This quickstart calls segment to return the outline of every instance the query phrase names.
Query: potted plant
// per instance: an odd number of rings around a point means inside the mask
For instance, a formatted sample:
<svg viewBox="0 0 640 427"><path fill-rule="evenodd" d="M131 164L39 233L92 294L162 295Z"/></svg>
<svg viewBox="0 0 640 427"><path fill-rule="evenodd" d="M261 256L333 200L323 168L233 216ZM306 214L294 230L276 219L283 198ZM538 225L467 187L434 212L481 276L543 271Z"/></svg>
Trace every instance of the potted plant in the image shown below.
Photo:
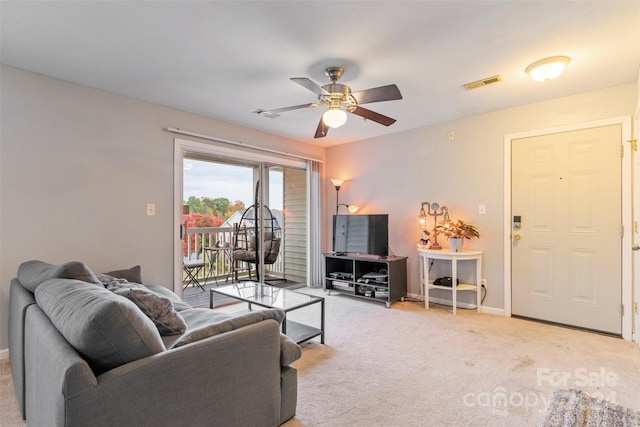
<svg viewBox="0 0 640 427"><path fill-rule="evenodd" d="M467 224L462 220L448 220L438 223L435 228L435 231L442 234L448 238L452 249L454 252L458 252L462 250L464 239L480 238L480 236L476 227L471 224Z"/></svg>

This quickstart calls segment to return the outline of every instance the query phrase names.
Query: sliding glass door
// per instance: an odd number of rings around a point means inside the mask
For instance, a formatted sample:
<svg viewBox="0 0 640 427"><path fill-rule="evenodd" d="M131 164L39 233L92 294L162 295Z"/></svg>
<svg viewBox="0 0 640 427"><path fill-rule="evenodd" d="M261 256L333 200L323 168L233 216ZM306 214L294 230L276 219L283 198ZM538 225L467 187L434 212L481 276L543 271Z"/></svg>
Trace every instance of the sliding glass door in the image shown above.
<svg viewBox="0 0 640 427"><path fill-rule="evenodd" d="M252 159L240 158L246 153L238 152L237 157L217 154L218 148L202 144L201 150L184 149L182 153L181 187L177 189L181 193L179 210L182 214L181 223L179 261L182 266L181 276L184 293L202 292L203 288L231 283L237 280L258 280L280 286L307 285L309 234L307 174L305 162L279 162L272 156L256 156ZM188 265L202 265L196 276L202 288L195 286L189 279Z"/></svg>

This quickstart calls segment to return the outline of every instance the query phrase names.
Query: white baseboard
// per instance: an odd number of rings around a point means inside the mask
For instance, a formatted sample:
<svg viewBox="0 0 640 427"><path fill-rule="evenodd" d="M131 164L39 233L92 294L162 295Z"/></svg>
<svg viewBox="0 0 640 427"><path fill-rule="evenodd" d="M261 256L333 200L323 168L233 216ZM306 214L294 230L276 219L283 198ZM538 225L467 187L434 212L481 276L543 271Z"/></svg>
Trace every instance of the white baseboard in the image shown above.
<svg viewBox="0 0 640 427"><path fill-rule="evenodd" d="M481 306L481 312L489 314L491 314L499 316L505 316L505 310L501 308L497 308L485 306Z"/></svg>
<svg viewBox="0 0 640 427"><path fill-rule="evenodd" d="M8 349L3 349L1 350L0 351L0 360L4 360L9 358L9 356Z"/></svg>
<svg viewBox="0 0 640 427"><path fill-rule="evenodd" d="M485 306L481 306L481 312L500 316L504 316L504 309ZM452 306L452 301L450 300L430 297L429 302L442 305ZM474 304L457 301L457 308L476 309L476 305ZM420 301L424 301L424 296L419 294L412 294L408 293L407 297Z"/></svg>

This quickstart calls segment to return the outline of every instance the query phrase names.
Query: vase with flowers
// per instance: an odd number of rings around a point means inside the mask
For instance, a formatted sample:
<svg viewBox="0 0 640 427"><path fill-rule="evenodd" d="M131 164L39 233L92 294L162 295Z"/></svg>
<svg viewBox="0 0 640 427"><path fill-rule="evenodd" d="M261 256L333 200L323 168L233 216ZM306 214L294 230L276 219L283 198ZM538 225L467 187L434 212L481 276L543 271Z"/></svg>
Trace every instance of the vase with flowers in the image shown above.
<svg viewBox="0 0 640 427"><path fill-rule="evenodd" d="M445 220L436 225L435 230L448 238L452 251L459 252L462 250L464 239L471 239L480 237L478 229L474 225L465 223L463 220Z"/></svg>

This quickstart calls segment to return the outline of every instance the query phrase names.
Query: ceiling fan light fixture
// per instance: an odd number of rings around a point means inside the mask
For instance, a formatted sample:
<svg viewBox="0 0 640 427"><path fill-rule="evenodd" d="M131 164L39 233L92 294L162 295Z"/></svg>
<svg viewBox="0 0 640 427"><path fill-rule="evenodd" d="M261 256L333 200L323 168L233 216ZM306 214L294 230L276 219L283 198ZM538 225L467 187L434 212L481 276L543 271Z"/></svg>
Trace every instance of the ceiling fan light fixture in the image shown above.
<svg viewBox="0 0 640 427"><path fill-rule="evenodd" d="M330 108L325 112L323 114L322 119L324 124L332 128L337 128L345 124L347 120L347 113L339 108Z"/></svg>
<svg viewBox="0 0 640 427"><path fill-rule="evenodd" d="M541 82L551 81L561 75L567 65L570 61L570 58L566 56L555 56L542 59L531 64L525 70L531 77L534 81Z"/></svg>

